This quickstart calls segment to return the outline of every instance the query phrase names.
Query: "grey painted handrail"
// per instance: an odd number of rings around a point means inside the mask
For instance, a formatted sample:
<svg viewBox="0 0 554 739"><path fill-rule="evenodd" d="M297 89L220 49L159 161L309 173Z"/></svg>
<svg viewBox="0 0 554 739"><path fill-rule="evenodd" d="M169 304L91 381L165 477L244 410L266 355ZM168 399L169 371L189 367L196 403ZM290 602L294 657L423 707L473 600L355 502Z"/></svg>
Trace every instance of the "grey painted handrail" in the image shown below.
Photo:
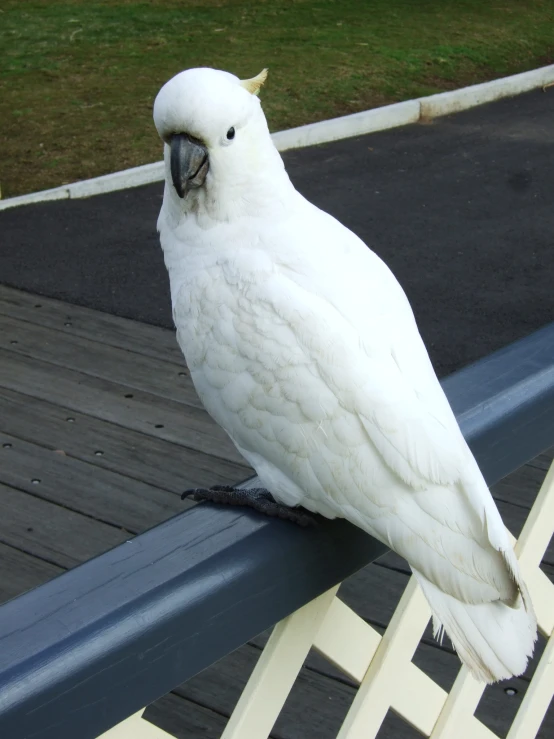
<svg viewBox="0 0 554 739"><path fill-rule="evenodd" d="M316 528L302 529L290 523L231 508L202 504L186 512L0 607L0 736L13 739L92 739L140 708L156 699L385 552L385 547L343 521L321 521ZM490 485L554 443L554 323L446 379L443 384L463 430Z"/></svg>
<svg viewBox="0 0 554 739"><path fill-rule="evenodd" d="M489 485L492 485L554 444L554 322L520 340L447 377L442 384L463 433L470 446Z"/></svg>

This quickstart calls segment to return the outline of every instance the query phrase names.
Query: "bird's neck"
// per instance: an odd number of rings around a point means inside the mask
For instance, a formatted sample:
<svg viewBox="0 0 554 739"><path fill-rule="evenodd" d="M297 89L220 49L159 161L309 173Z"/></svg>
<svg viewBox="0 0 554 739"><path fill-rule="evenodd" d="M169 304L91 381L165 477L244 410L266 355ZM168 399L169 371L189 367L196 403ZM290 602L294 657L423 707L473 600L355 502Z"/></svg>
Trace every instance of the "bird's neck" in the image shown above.
<svg viewBox="0 0 554 739"><path fill-rule="evenodd" d="M305 200L294 188L286 172L279 154L272 144L273 151L268 150L266 161L260 161L260 167L249 168L248 176L243 179L236 176L228 178L212 176L211 186L190 192L185 201L178 197L170 178L166 177L164 200L158 224L165 262L170 276L172 299L174 303L183 285L191 280L197 274L205 274L226 255L238 249L259 248L261 233L271 233L278 229L283 222L305 207Z"/></svg>

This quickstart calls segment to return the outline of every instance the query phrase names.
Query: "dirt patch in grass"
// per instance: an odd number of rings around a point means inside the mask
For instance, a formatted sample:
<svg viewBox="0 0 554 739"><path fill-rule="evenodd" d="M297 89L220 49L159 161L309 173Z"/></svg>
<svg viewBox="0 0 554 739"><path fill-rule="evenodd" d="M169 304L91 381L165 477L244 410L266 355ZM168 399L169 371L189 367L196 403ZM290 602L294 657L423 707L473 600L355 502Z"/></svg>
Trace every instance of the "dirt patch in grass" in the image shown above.
<svg viewBox="0 0 554 739"><path fill-rule="evenodd" d="M4 198L159 160L162 152L151 119L152 102L161 85L181 69L193 66L214 66L248 78L267 65L271 73L262 97L271 130L278 130L523 71L551 62L554 55L554 3L550 0L506 0L495 5L475 0L422 0L418 3L377 0L368 4L351 0L310 2L283 0L263 2L167 0L144 2L113 0L4 0L1 16L0 47L3 63L0 75L1 158L0 181Z"/></svg>

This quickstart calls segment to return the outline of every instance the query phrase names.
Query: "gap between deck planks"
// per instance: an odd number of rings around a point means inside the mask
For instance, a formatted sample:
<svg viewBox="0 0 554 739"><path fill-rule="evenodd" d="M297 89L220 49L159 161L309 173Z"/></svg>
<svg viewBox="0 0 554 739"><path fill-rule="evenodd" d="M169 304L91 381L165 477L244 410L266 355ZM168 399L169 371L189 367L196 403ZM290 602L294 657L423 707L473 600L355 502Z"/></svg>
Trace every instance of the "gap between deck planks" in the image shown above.
<svg viewBox="0 0 554 739"><path fill-rule="evenodd" d="M0 580L0 597L5 600L125 540L131 534L152 526L184 507L176 494L186 487L243 479L251 471L202 408L193 391L174 333L0 286L0 495L5 515L0 520L0 556L4 565ZM179 737L218 737L266 638L263 634L150 707L147 715ZM311 654L272 734L273 739L323 739L333 736L354 694L354 688L317 654ZM392 553L349 579L341 589L341 596L369 622L382 629L387 624L408 578L406 563ZM494 491L506 523L517 534L550 460L551 453L541 456L499 484ZM413 660L446 689L452 682L459 661L451 652L437 646L429 632ZM527 684L524 679L513 682L518 691L516 698L508 698L501 687L491 688L480 710L486 723L500 734L522 698ZM418 736L391 713L379 736L393 738ZM554 550L550 547L546 559L554 562ZM553 568L544 567L551 577Z"/></svg>

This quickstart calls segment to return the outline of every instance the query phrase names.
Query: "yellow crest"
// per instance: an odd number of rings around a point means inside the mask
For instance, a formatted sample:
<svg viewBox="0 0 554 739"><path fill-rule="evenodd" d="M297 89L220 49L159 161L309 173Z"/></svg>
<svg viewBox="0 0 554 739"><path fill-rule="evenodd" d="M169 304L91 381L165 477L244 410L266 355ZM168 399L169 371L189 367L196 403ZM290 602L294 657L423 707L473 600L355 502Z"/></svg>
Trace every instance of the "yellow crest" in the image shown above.
<svg viewBox="0 0 554 739"><path fill-rule="evenodd" d="M256 77L246 80L241 80L240 83L247 91L254 95L258 95L261 87L266 80L268 73L268 69L264 68Z"/></svg>

